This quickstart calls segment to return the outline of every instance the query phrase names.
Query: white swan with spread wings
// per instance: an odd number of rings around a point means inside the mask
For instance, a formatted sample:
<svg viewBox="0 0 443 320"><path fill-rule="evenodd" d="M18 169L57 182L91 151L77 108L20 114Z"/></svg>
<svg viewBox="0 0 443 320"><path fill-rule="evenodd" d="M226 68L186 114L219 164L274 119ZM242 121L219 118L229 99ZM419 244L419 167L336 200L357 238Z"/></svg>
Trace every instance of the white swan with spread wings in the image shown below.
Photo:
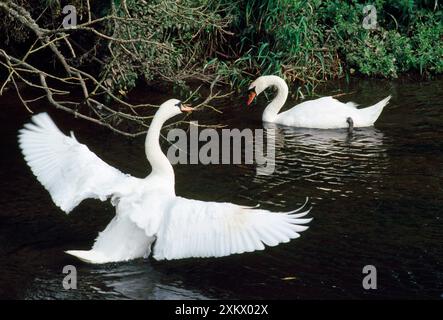
<svg viewBox="0 0 443 320"><path fill-rule="evenodd" d="M86 198L94 198L103 201L110 198L112 203L116 208L116 216L98 236L91 250L71 250L66 252L88 263L103 263L123 261L148 256L154 241L153 256L156 260L195 257L218 257L264 249L265 245L272 246L299 237L299 233L307 229L306 225L311 219L303 218L309 211L298 212L275 213L265 210L241 206L230 203L208 202L186 199L175 195L174 170L161 149L159 141L160 131L165 121L183 112L188 112L193 110L174 98L162 104L156 113L147 134L145 144L146 155L153 171L144 179L130 176L107 164L89 150L87 146L78 142L72 133L70 137L62 133L45 112L32 117L33 123L26 124L19 134L19 144L26 161L39 181L49 192L54 203L67 214Z"/></svg>

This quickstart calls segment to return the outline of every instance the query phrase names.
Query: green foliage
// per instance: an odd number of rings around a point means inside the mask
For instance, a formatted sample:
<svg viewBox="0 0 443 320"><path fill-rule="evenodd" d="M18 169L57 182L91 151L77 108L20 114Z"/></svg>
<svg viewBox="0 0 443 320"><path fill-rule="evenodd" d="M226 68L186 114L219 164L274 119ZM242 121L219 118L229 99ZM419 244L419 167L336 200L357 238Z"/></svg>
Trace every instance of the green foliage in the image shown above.
<svg viewBox="0 0 443 320"><path fill-rule="evenodd" d="M341 74L341 66L334 49L328 42L328 34L321 22L321 17L319 10L322 1L269 0L265 1L246 0L237 2L232 6L230 12L235 19L231 28L237 36L230 51L235 53L237 57L233 62L232 66L244 72L235 72L230 75L230 83L235 86L242 83L250 81L251 74L254 78L257 74L275 74L283 76L292 82L298 82L308 93L312 91L319 80L325 80ZM225 0L226 6L233 2Z"/></svg>
<svg viewBox="0 0 443 320"><path fill-rule="evenodd" d="M108 27L115 38L128 39L143 39L144 41L128 43L114 42L109 47L110 54L102 76L107 78L105 83L123 95L136 85L136 81L141 77L148 81L168 81L178 85L183 86L192 73L202 69L202 62L210 56L223 41L223 28L230 23L229 17L221 16L221 10L214 1L202 0L184 0L180 1L168 0L158 0L146 1L128 0L124 6L115 1L114 13L123 18L132 18L126 22L122 20ZM209 6L213 10L208 10Z"/></svg>
<svg viewBox="0 0 443 320"><path fill-rule="evenodd" d="M394 78L408 72L418 73L425 77L430 77L443 72L443 5L434 0L371 0L377 10L377 28L369 31L363 28L363 7L369 3L365 0L329 0L160 0L142 1L138 0L91 2L94 18L112 15L122 18L93 25L100 31L120 41L96 40L79 34L75 40L82 44L86 53L79 58L78 64L86 68L94 66L102 84L123 96L141 79L148 81L169 81L182 88L191 80L200 79L208 82L217 75L232 87L242 91L254 77L266 74L276 74L285 77L290 83L298 85L297 94L312 93L319 82L355 73L366 76ZM56 28L60 23L60 10L68 1L58 0L16 0L28 9L41 25ZM0 35L6 44L13 42L19 43L29 40L29 31L15 20L0 13L3 22L0 26ZM86 15L84 0L69 1L77 6L81 23ZM97 67L92 61L104 61Z"/></svg>
<svg viewBox="0 0 443 320"><path fill-rule="evenodd" d="M228 77L232 87L242 87L253 78L260 74L276 74L284 76L289 82L299 85L299 92L311 93L318 82L342 76L346 73L355 72L367 76L394 78L405 72L417 72L426 77L442 73L443 54L442 5L430 0L417 1L409 0L377 0L372 2L377 10L377 27L374 31L363 28L363 9L367 1L347 1L335 0L331 1L309 0L252 0L237 1L223 0L233 18L233 22L230 28L236 35L232 45L226 51L236 58L228 61L222 58L217 60L212 59L210 63L219 74Z"/></svg>
<svg viewBox="0 0 443 320"><path fill-rule="evenodd" d="M362 13L365 2L355 1L346 3L337 0L329 2L324 12L325 21L334 29L333 40L341 57L349 69L351 68L364 75L394 78L405 72L418 72L424 76L431 76L442 72L441 66L443 59L443 33L442 14L435 2L425 1L398 1L380 0L376 1L378 27L374 30L367 30L361 27Z"/></svg>
<svg viewBox="0 0 443 320"><path fill-rule="evenodd" d="M428 15L416 22L416 31L411 38L412 47L416 48L416 53L413 68L418 69L422 73L438 74L443 72L443 34L442 13L440 12L439 16Z"/></svg>

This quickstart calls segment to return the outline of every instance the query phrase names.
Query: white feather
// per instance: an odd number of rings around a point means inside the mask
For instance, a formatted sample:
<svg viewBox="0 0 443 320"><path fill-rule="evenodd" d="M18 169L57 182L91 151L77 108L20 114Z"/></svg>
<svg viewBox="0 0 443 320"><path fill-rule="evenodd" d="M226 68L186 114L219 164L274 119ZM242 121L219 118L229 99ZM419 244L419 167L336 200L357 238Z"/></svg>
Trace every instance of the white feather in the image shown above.
<svg viewBox="0 0 443 320"><path fill-rule="evenodd" d="M246 208L230 203L206 202L176 197L170 200L170 204L164 214L163 221L157 234L157 239L154 249L154 258L158 260L167 259L178 259L192 257L219 257L237 253L249 252L265 249L264 244L275 245L298 237L299 233L307 229L303 224L307 224L312 219L293 219L289 213L274 213L266 210ZM296 215L303 218L310 210Z"/></svg>
<svg viewBox="0 0 443 320"><path fill-rule="evenodd" d="M99 199L103 201L112 195L128 182L131 178L105 163L84 145L79 143L76 139L65 135L57 128L46 112L31 117L34 124L27 124L19 133L19 144L25 159L37 179L49 192L55 204L68 213L83 200L87 198Z"/></svg>

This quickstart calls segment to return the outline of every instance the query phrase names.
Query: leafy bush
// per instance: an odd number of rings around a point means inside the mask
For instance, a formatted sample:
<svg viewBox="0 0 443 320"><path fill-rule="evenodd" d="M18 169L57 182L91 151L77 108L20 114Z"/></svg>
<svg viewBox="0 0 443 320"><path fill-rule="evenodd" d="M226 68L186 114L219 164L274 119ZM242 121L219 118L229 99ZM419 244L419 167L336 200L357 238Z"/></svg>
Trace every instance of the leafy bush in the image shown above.
<svg viewBox="0 0 443 320"><path fill-rule="evenodd" d="M299 86L298 93L311 93L319 82L352 73L368 76L395 78L407 72L416 72L428 78L443 72L443 5L433 0L373 0L377 13L377 29L367 31L362 25L365 0L340 1L300 0L152 0L148 1L128 0L109 0L101 2L91 2L94 17L112 14L121 18L93 26L118 39L145 39L141 42L101 41L87 45L89 39L79 38L78 42L86 46L84 55L77 59L80 66L98 69L97 73L103 84L123 96L141 79L148 81L167 81L183 87L190 80L198 79L209 82L217 75L234 88L242 89L257 75L274 74L283 76L290 82ZM60 24L60 8L69 2L58 0L16 0L26 7L42 26ZM2 41L16 53L21 47L20 43L29 40L29 31L16 20L0 13L3 22L0 26ZM83 22L86 15L84 0L70 1L76 6ZM93 61L102 61L98 68Z"/></svg>
<svg viewBox="0 0 443 320"><path fill-rule="evenodd" d="M418 72L425 76L441 73L441 65L443 57L443 33L442 14L437 3L428 1L400 1L376 0L378 27L374 30L366 30L361 27L362 13L365 3L357 1L346 3L339 1L330 1L323 16L329 19L324 21L334 28L334 41L342 59L348 67L356 70L361 74L369 76L396 77L405 72Z"/></svg>

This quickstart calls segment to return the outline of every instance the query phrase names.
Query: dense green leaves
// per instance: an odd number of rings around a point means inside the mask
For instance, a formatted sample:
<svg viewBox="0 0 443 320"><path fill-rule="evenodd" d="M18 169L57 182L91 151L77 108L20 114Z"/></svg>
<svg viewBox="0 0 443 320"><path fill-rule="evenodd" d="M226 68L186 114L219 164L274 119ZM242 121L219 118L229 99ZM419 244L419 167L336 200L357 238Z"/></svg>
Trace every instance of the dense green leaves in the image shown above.
<svg viewBox="0 0 443 320"><path fill-rule="evenodd" d="M443 59L443 28L441 6L434 2L430 5L430 1L388 1L376 0L378 25L376 30L366 30L361 27L361 22L363 3L354 2L350 4L344 4L340 1L331 1L325 11L329 17L328 23L334 26L334 41L343 61L347 64L348 68L352 68L365 75L372 76L396 77L405 72L418 72L426 77L442 72L441 66Z"/></svg>
<svg viewBox="0 0 443 320"><path fill-rule="evenodd" d="M141 79L148 81L168 81L182 87L189 81L197 79L209 81L217 75L233 87L242 90L256 75L275 74L283 76L290 82L299 86L298 93L311 93L318 82L355 73L366 76L395 77L407 72L415 72L427 77L443 73L443 5L434 0L375 0L371 2L377 8L377 28L368 30L363 27L363 7L369 3L364 0L341 1L299 0L154 0L147 1L128 0L113 0L100 2L91 1L93 18L112 15L120 18L93 25L100 31L116 39L129 41L113 41L97 39L95 44L90 38L78 34L75 40L83 47L85 52L78 64L88 69L98 59L104 63L99 66L98 75L103 84L123 96ZM60 22L60 8L69 2L58 0L19 0L43 26L57 26ZM0 28L7 46L13 41L17 43L27 41L30 32L13 19L7 16ZM70 2L77 6L81 22L85 22L85 1L76 0Z"/></svg>

